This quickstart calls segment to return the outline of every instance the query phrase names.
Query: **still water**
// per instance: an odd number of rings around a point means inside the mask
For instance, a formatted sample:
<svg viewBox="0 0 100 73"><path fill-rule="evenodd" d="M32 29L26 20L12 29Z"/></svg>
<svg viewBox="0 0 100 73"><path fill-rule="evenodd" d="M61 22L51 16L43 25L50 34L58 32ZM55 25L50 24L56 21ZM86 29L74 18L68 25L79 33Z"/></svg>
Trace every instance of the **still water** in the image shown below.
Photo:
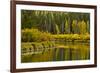
<svg viewBox="0 0 100 73"><path fill-rule="evenodd" d="M43 62L58 61L64 61L79 60L86 60L90 59L90 47L89 43L81 43L77 42L79 43L73 42L75 43L69 42L65 42L67 43L62 42L64 43L60 42L55 44L59 47L53 48L45 49L42 53L30 55L26 55L21 57L21 62L25 63L23 62L27 63L25 62Z"/></svg>

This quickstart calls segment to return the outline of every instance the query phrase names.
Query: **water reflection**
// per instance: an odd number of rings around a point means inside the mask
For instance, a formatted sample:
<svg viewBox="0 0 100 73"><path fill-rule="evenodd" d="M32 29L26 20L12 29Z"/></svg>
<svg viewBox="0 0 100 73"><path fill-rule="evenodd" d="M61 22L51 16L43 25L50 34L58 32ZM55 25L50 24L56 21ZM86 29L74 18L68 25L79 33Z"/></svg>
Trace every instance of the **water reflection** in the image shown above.
<svg viewBox="0 0 100 73"><path fill-rule="evenodd" d="M90 47L89 43L70 43L72 42L68 43L70 42L66 43L58 42L60 43L56 43L57 47L55 48L50 48L43 51L45 52L38 54L32 55L22 56L22 62L40 62L55 61L64 61L79 60L85 60L90 59L90 49L89 45Z"/></svg>

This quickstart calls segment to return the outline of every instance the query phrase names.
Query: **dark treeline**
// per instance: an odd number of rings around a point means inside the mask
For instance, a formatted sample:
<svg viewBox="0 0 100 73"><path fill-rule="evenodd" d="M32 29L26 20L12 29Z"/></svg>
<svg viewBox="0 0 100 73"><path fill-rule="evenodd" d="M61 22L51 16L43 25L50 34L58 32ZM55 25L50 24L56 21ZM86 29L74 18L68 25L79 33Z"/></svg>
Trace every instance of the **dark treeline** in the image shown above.
<svg viewBox="0 0 100 73"><path fill-rule="evenodd" d="M36 11L32 10L22 10L21 13L21 22L22 26L21 27L22 29L29 28L33 28L37 29L41 31L48 32L54 34L83 34L88 33L89 35L90 31L90 14L88 13L84 13L70 12L66 12L50 11L38 11L34 10Z"/></svg>

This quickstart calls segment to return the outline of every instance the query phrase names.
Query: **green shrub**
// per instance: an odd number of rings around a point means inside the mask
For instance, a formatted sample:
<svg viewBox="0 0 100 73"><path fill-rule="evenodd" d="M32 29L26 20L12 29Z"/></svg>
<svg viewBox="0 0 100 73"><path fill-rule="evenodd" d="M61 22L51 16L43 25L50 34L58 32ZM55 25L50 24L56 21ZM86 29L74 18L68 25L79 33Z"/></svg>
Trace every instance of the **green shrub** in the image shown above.
<svg viewBox="0 0 100 73"><path fill-rule="evenodd" d="M41 32L37 29L23 29L21 32L21 38L22 42L35 42L48 41L52 40L53 38L50 33L46 32Z"/></svg>
<svg viewBox="0 0 100 73"><path fill-rule="evenodd" d="M86 33L87 34L49 34L51 33L41 31L41 32L37 29L23 29L21 34L21 38L22 42L38 42L49 41L60 40L64 39L62 40L89 40L90 38L90 34Z"/></svg>
<svg viewBox="0 0 100 73"><path fill-rule="evenodd" d="M90 35L88 34L60 34L58 35L51 35L55 38L53 39L59 40L57 39L61 40L59 39L72 40L89 40L90 39Z"/></svg>

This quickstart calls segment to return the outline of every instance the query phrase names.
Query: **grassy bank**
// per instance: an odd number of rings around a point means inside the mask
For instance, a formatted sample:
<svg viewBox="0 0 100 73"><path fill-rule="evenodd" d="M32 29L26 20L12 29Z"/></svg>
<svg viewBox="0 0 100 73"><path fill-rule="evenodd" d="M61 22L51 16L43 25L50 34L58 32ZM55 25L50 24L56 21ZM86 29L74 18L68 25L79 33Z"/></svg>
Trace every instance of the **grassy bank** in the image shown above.
<svg viewBox="0 0 100 73"><path fill-rule="evenodd" d="M74 41L77 42L89 42L90 40L90 35L88 34L83 35L81 34L82 35L78 34L60 34L56 35L52 35L56 42L57 41L63 41L61 40L65 41L74 42Z"/></svg>
<svg viewBox="0 0 100 73"><path fill-rule="evenodd" d="M21 45L21 49L22 55L23 53L27 53L38 52L36 53L41 52L42 52L47 49L54 48L55 46L54 42L23 42Z"/></svg>
<svg viewBox="0 0 100 73"><path fill-rule="evenodd" d="M22 29L21 40L23 42L41 42L46 41L59 40L64 40L68 41L71 40L69 41L73 40L72 41L76 40L79 41L77 40L81 41L85 41L90 40L90 34L86 33L87 34L52 34L48 32L39 31L38 29L24 29L23 31Z"/></svg>

